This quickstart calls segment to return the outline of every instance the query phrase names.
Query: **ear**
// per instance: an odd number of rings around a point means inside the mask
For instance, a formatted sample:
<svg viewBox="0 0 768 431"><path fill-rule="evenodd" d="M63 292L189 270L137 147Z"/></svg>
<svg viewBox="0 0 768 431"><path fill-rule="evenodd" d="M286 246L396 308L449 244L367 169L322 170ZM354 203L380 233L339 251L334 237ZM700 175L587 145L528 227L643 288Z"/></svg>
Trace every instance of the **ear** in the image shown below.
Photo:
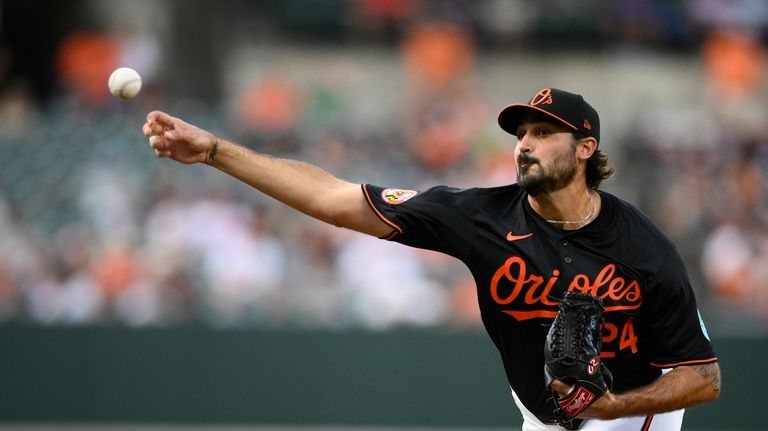
<svg viewBox="0 0 768 431"><path fill-rule="evenodd" d="M579 140L577 148L577 154L579 158L585 161L591 157L593 153L597 150L598 144L595 138L591 137L587 137Z"/></svg>

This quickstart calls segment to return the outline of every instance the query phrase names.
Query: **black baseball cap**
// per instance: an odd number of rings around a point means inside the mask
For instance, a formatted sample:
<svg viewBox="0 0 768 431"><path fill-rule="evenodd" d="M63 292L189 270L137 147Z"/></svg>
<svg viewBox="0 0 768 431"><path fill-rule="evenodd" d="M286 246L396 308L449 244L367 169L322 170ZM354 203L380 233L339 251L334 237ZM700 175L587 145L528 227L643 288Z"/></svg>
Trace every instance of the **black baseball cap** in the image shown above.
<svg viewBox="0 0 768 431"><path fill-rule="evenodd" d="M585 101L581 95L552 88L545 88L536 93L527 104L512 104L502 109L498 116L498 122L501 128L510 134L517 135L517 129L525 115L532 112L541 113L572 129L579 134L585 137L594 137L599 143L600 137L600 128L599 117L595 109Z"/></svg>

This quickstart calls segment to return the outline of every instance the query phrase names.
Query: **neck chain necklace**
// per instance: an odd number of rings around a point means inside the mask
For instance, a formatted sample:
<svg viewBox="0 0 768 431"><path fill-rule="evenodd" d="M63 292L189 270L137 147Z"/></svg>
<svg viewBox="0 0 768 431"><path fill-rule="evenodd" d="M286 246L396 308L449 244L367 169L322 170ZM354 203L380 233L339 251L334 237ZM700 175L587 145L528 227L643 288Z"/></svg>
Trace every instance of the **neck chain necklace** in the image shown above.
<svg viewBox="0 0 768 431"><path fill-rule="evenodd" d="M596 209L594 199L594 195L589 191L590 201L590 210L586 217L582 219L578 220L558 220L544 219L548 222L554 224L581 224L586 223L591 220L595 213Z"/></svg>

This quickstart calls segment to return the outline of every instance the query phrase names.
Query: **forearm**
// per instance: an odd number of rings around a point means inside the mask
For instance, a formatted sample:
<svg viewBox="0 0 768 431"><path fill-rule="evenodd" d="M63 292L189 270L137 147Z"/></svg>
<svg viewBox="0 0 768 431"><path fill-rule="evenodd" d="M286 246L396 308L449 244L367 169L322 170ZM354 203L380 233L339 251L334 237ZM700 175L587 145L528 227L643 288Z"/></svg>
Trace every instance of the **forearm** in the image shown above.
<svg viewBox="0 0 768 431"><path fill-rule="evenodd" d="M652 383L644 387L621 394L611 394L612 401L609 408L597 416L606 419L630 416L638 416L661 413L680 409L715 400L720 394L720 371L717 363L710 364L678 367L660 377Z"/></svg>
<svg viewBox="0 0 768 431"><path fill-rule="evenodd" d="M330 215L324 214L323 206L317 204L318 196L326 196L334 190L351 184L336 178L317 167L305 163L289 160L276 158L255 152L225 140L219 139L213 161L209 155L208 164L238 179L260 191L288 205L313 217L329 222Z"/></svg>
<svg viewBox="0 0 768 431"><path fill-rule="evenodd" d="M210 152L207 163L264 193L312 217L334 225L348 228L375 235L383 235L387 229L380 229L380 222L374 219L373 213L364 201L360 186L337 178L316 166L301 162L277 158L255 152L226 140L218 139L214 156L211 161Z"/></svg>

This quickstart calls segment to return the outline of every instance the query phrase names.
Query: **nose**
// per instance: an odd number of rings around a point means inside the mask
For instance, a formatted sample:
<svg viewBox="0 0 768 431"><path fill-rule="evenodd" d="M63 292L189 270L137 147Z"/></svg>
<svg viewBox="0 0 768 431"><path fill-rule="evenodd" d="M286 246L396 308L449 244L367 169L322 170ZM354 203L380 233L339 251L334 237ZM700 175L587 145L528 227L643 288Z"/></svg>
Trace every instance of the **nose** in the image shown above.
<svg viewBox="0 0 768 431"><path fill-rule="evenodd" d="M532 140L527 134L523 136L524 137L518 139L517 144L518 151L522 153L528 153L532 151Z"/></svg>

